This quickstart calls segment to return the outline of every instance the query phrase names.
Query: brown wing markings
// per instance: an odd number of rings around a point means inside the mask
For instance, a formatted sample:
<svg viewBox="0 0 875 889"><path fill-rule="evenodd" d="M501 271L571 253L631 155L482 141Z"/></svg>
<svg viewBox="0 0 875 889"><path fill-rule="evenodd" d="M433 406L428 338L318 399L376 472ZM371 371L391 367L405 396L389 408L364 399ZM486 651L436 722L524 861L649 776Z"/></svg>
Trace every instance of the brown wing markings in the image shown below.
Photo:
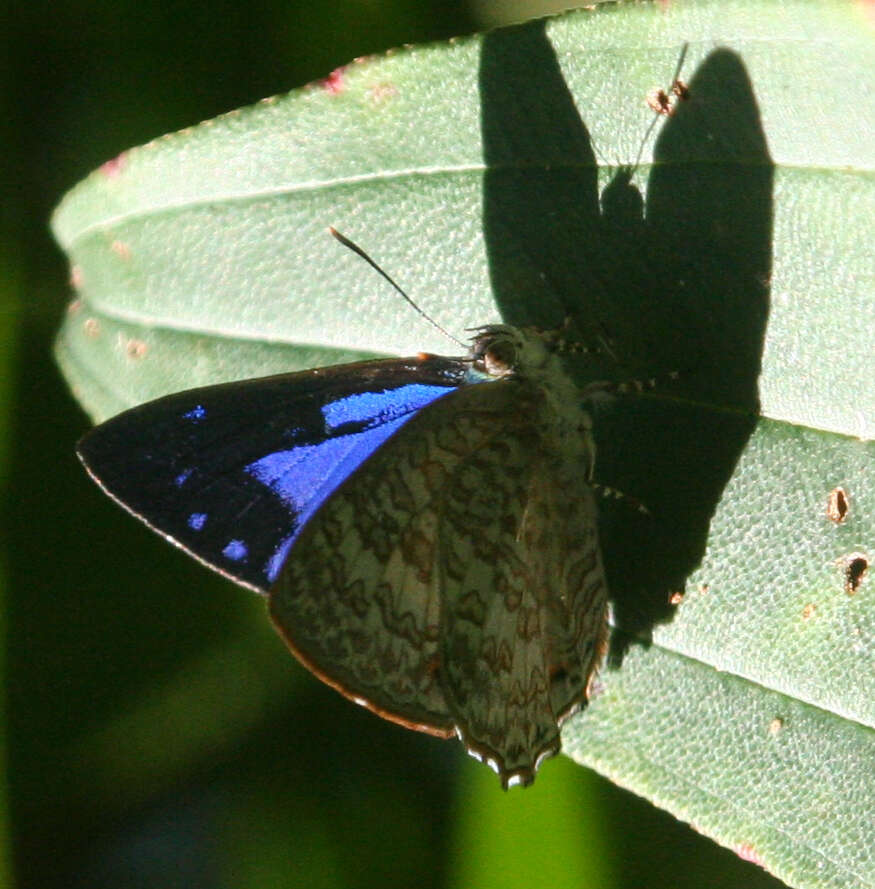
<svg viewBox="0 0 875 889"><path fill-rule="evenodd" d="M466 461L465 471L481 478L480 490L491 491L491 498L480 497L466 509L465 497L471 487L463 482L457 492L452 476L441 512L441 545L468 569L464 574L445 578L443 627L444 647L442 681L462 739L471 752L494 765L504 783L531 783L540 762L560 749L559 725L587 700L587 685L600 655L605 623L606 591L597 542L595 499L585 479L585 467L557 467L555 455L541 452L538 441L524 431L507 425L505 439ZM473 591L480 587L494 592L486 607L475 613L467 606Z"/></svg>
<svg viewBox="0 0 875 889"><path fill-rule="evenodd" d="M437 518L433 506L436 495L444 490L448 468L461 462L492 434L497 419L510 409L513 392L493 391L496 383L462 388L417 415L335 492L303 530L271 593L271 615L292 652L323 681L384 717L418 730L448 736L455 731L439 682L439 581L436 569Z"/></svg>
<svg viewBox="0 0 875 889"><path fill-rule="evenodd" d="M585 467L557 471L555 456L545 457L522 388L509 381L462 388L411 420L386 447L375 453L306 526L270 597L273 617L293 653L324 681L388 719L441 736L457 733L472 753L492 762L504 783L530 783L541 760L559 750L559 724L586 700L586 686L598 661L604 634L605 586L598 549L593 492L585 482Z"/></svg>

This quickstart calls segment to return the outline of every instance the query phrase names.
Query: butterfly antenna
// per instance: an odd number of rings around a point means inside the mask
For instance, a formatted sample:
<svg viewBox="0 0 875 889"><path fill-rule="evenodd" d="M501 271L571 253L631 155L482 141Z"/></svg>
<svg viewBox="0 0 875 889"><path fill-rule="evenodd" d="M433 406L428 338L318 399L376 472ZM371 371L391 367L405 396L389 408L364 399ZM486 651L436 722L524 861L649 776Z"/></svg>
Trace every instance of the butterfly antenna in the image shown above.
<svg viewBox="0 0 875 889"><path fill-rule="evenodd" d="M439 331L462 348L468 347L445 329L421 309L393 279L390 275L386 272L359 246L339 232L333 227L329 225L328 230L335 239L361 257L387 281L404 299L414 310Z"/></svg>
<svg viewBox="0 0 875 889"><path fill-rule="evenodd" d="M686 90L679 79L690 43L685 42L682 47L680 55L668 91L660 91L663 96L667 97L672 93L680 97L683 88L685 98ZM638 169L646 145L660 117L671 112L671 106L667 106L664 111L662 107L654 111L654 116L643 137L633 169Z"/></svg>

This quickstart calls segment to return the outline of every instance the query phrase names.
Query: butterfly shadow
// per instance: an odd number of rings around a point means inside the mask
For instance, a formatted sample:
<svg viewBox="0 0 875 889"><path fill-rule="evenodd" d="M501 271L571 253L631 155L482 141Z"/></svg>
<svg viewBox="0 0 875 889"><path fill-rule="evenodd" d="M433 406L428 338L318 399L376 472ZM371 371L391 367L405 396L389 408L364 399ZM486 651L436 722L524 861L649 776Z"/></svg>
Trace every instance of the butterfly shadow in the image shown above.
<svg viewBox="0 0 875 889"><path fill-rule="evenodd" d="M620 167L599 195L598 166L588 130L563 77L542 20L485 36L481 61L482 131L487 171L484 183L484 225L493 291L503 318L510 324L555 327L567 319L571 337L609 344L601 355L568 356L569 369L582 381L656 378L661 382L653 395L619 397L596 408L597 480L644 501L651 515L642 516L624 502L605 502L600 515L602 546L616 627L611 646L611 661L616 667L632 642L648 643L653 626L672 618L671 592L680 591L703 557L711 518L756 422L759 407L758 382L768 312L772 248L772 166L750 81L740 57L725 48L713 51L688 78L689 95L661 125L644 197L633 183L633 170Z"/></svg>

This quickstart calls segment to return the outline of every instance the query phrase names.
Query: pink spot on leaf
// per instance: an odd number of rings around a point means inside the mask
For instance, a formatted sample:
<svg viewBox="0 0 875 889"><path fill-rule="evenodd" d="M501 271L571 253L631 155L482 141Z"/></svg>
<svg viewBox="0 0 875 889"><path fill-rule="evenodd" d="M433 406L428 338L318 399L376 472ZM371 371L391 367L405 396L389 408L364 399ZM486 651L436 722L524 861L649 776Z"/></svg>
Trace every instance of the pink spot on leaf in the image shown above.
<svg viewBox="0 0 875 889"><path fill-rule="evenodd" d="M101 165L99 169L102 174L108 178L115 178L119 176L126 165L127 156L127 152L122 152L114 158Z"/></svg>
<svg viewBox="0 0 875 889"><path fill-rule="evenodd" d="M325 90L334 95L341 93L344 89L344 74L346 66L342 66L333 70L326 78L322 79L319 83Z"/></svg>
<svg viewBox="0 0 875 889"><path fill-rule="evenodd" d="M749 844L741 844L743 845L736 846L734 850L741 859L752 863L762 867L763 863L755 847Z"/></svg>

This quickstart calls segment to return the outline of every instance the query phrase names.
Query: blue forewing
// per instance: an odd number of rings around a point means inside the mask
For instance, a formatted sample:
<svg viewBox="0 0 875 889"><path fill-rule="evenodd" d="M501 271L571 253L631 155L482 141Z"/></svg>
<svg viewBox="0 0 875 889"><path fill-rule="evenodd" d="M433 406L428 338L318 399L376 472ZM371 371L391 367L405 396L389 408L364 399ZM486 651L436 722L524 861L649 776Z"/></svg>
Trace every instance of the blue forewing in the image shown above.
<svg viewBox="0 0 875 889"><path fill-rule="evenodd" d="M207 387L170 395L126 411L92 430L78 444L78 455L94 479L113 498L142 521L210 567L241 584L264 593L273 584L299 532L332 492L413 416L435 400L454 391L464 380L467 364L460 359L424 355L416 358L371 361Z"/></svg>

